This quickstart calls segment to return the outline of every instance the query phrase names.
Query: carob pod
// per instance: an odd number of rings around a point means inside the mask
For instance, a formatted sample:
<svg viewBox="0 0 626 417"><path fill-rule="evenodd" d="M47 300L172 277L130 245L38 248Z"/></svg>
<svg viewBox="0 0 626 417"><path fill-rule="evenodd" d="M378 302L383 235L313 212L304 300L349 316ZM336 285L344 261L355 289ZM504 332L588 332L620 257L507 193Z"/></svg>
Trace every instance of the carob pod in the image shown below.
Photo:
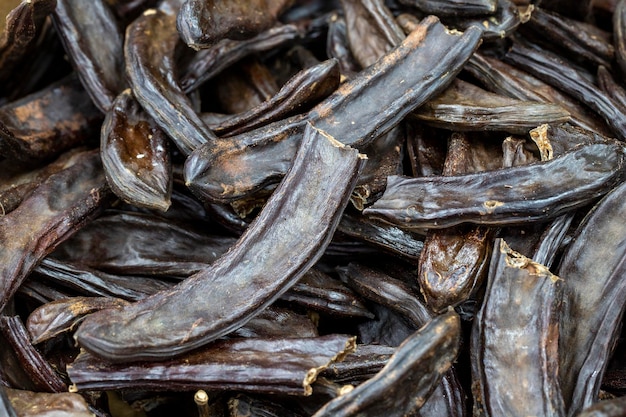
<svg viewBox="0 0 626 417"><path fill-rule="evenodd" d="M13 349L19 361L21 366L29 376L37 389L44 392L62 392L67 390L67 385L47 360L41 352L34 347L30 340L29 334L20 317L16 316L9 317L4 315L0 317L0 332L4 338L7 344L9 349Z"/></svg>
<svg viewBox="0 0 626 417"><path fill-rule="evenodd" d="M93 411L82 396L76 393L46 393L6 388L7 396L16 411L18 416L23 417L39 417L57 415L61 415L65 417L94 417Z"/></svg>
<svg viewBox="0 0 626 417"><path fill-rule="evenodd" d="M423 20L417 28L399 45L375 63L350 80L343 83L336 91L310 111L307 116L312 125L336 138L346 145L362 148L398 124L407 114L441 91L451 82L480 42L481 31L477 28L471 28L461 35L450 32L435 17L431 16ZM291 135L277 134L273 137L262 136L257 143L245 135L206 144L195 151L187 160L185 166L185 180L194 193L204 200L226 202L244 197L274 182L283 175L292 155L287 153L296 149L296 145L280 144L286 140L299 141L298 129ZM266 145L276 148L280 146L282 152L270 152Z"/></svg>
<svg viewBox="0 0 626 417"><path fill-rule="evenodd" d="M126 362L136 360L157 360L186 352L218 338L240 327L270 304L296 282L319 258L330 241L354 186L360 170L365 161L358 151L347 147L308 124L305 136L291 170L272 195L260 213L231 250L212 265L174 287L138 302L123 310L108 311L88 316L74 335L82 347L113 362Z"/></svg>
<svg viewBox="0 0 626 417"><path fill-rule="evenodd" d="M497 4L497 0L413 0L400 0L402 4L413 7L419 10L423 13L444 16L465 16L488 15L493 14L496 10Z"/></svg>
<svg viewBox="0 0 626 417"><path fill-rule="evenodd" d="M624 146L613 141L582 146L550 161L480 173L451 176L411 178L402 176L389 176L386 190L381 198L362 213L403 228L443 228L466 222L491 225L518 224L550 219L589 203L608 192L622 181L624 176Z"/></svg>
<svg viewBox="0 0 626 417"><path fill-rule="evenodd" d="M542 415L563 416L564 407L558 384L558 316L560 308L563 281L551 273L543 266L510 249L503 240L498 239L495 244L485 300L475 319L472 334L472 372L475 415L509 415L513 416Z"/></svg>
<svg viewBox="0 0 626 417"><path fill-rule="evenodd" d="M67 168L51 176L44 182L17 208L10 213L0 218L0 240L1 244L0 257L0 311L2 311L24 280L40 260L55 249L58 245L80 229L90 218L98 213L109 200L110 193L103 174L98 154L92 151L77 154L67 162Z"/></svg>
<svg viewBox="0 0 626 417"><path fill-rule="evenodd" d="M525 134L530 130L543 123L561 123L570 120L570 114L559 105L555 104L517 100L491 93L460 79L455 79L451 85L441 94L430 100L414 112L412 116L418 120L435 127L456 131L500 131L517 134Z"/></svg>
<svg viewBox="0 0 626 417"><path fill-rule="evenodd" d="M31 343L35 345L55 337L70 330L83 317L93 312L108 308L121 308L129 304L126 301L110 297L73 297L65 299L59 300L44 304L33 311L28 317L26 323L26 327Z"/></svg>
<svg viewBox="0 0 626 417"><path fill-rule="evenodd" d="M397 227L382 223L373 221L363 216L349 213L344 213L338 226L337 231L345 235L368 243L373 246L410 260L418 260L423 247L423 241L411 233L405 231Z"/></svg>
<svg viewBox="0 0 626 417"><path fill-rule="evenodd" d="M614 48L611 42L611 34L603 31L597 27L586 23L567 18L539 7L535 7L528 21L520 27L520 32L526 37L562 55L567 56L580 62L595 66L599 65L610 66L615 56Z"/></svg>
<svg viewBox="0 0 626 417"><path fill-rule="evenodd" d="M402 416L420 409L444 373L451 365L457 355L460 338L460 319L453 310L442 315L435 317L401 344L382 370L372 378L347 393L340 396L324 405L313 417L375 416L384 415L391 417Z"/></svg>
<svg viewBox="0 0 626 417"><path fill-rule="evenodd" d="M286 293L281 296L281 300L297 304L305 307L309 310L321 312L331 315L347 317L362 317L373 318L373 314L367 310L362 299L349 288L339 281L325 273L315 268L312 268L306 272L300 280L289 289Z"/></svg>
<svg viewBox="0 0 626 417"><path fill-rule="evenodd" d="M206 123L218 136L231 136L239 134L308 110L314 105L332 93L339 86L340 76L338 62L334 59L330 59L298 72L275 94L270 98L246 112L239 113L226 118L226 119L214 124Z"/></svg>
<svg viewBox="0 0 626 417"><path fill-rule="evenodd" d="M264 30L271 28L277 21L280 14L293 4L294 0L242 0L234 2L215 0L186 0L182 5L177 20L177 27L183 41L193 49L204 49L209 47L224 38L239 40L251 38Z"/></svg>
<svg viewBox="0 0 626 417"><path fill-rule="evenodd" d="M57 4L53 17L56 29L59 34L64 47L72 62L74 67L93 102L102 112L107 112L111 107L113 100L126 86L126 79L124 75L123 35L115 16L104 0L91 0L87 3L80 0L57 0Z"/></svg>
<svg viewBox="0 0 626 417"><path fill-rule="evenodd" d="M36 164L53 158L70 148L83 144L97 134L102 120L102 113L94 106L75 75L70 75L39 91L0 107L0 154L31 164Z"/></svg>
<svg viewBox="0 0 626 417"><path fill-rule="evenodd" d="M303 40L308 36L312 36L311 32L315 32L316 25L308 20L285 24L279 24L250 39L242 40L223 39L209 48L198 51L181 72L179 84L186 94L197 89L205 82L247 56L272 50L299 40Z"/></svg>
<svg viewBox="0 0 626 417"><path fill-rule="evenodd" d="M623 301L626 293L626 280L623 279L626 266L625 258L626 254L625 226L626 206L625 202L626 184L625 182L604 197L588 215L578 229L574 241L567 249L559 266L557 274L565 280L563 310L560 323L560 380L568 415L573 416L597 400L603 375L608 365L612 347L618 335L625 305Z"/></svg>
<svg viewBox="0 0 626 417"><path fill-rule="evenodd" d="M162 3L158 9L149 9L127 27L124 49L127 73L134 95L144 109L169 136L183 154L187 155L205 142L215 140L216 136L205 124L195 111L191 102L177 83L176 58L175 52L180 40L175 24L176 16L176 8L172 1Z"/></svg>
<svg viewBox="0 0 626 417"><path fill-rule="evenodd" d="M382 0L375 0L353 1L341 0L341 6L344 12L348 45L354 57L361 67L365 68L371 65L403 40L405 36L400 27L396 22L393 15Z"/></svg>
<svg viewBox="0 0 626 417"><path fill-rule="evenodd" d="M118 95L111 104L102 126L100 138L100 153L106 178L114 193L123 200L136 206L166 211L170 207L173 179L172 168L167 136L143 110L136 101L129 88Z"/></svg>
<svg viewBox="0 0 626 417"><path fill-rule="evenodd" d="M67 289L81 295L92 297L114 297L129 301L135 301L169 287L174 284L168 280L160 280L153 276L139 276L117 275L110 274L81 265L60 261L51 257L45 257L34 270L35 274L28 282L36 281L57 288Z"/></svg>
<svg viewBox="0 0 626 417"><path fill-rule="evenodd" d="M0 39L0 80L4 82L15 77L15 71L35 49L40 36L46 26L45 22L47 18L54 10L57 4L57 0L31 0L29 1L3 1L1 5L0 22L0 28L2 32Z"/></svg>
<svg viewBox="0 0 626 417"><path fill-rule="evenodd" d="M179 222L148 214L122 211L105 212L57 248L51 257L62 261L78 263L84 266L116 274L187 276L197 272L212 263L235 243L236 237L224 236L192 228L189 223Z"/></svg>
<svg viewBox="0 0 626 417"><path fill-rule="evenodd" d="M543 266L510 249L502 239L497 239L494 246L485 298L473 324L471 341L472 389L474 397L474 416L527 416L531 415L554 416L563 416L565 409L559 386L558 335L558 323L564 282Z"/></svg>
<svg viewBox="0 0 626 417"><path fill-rule="evenodd" d="M119 364L109 363L84 351L68 368L68 374L76 390L104 390L132 388L159 390L185 390L200 389L227 390L307 396L312 394L311 384L316 380L318 374L332 363L340 360L355 349L355 337L334 334L325 336L302 338L252 338L220 340L194 352L175 359L163 358L162 362Z"/></svg>
<svg viewBox="0 0 626 417"><path fill-rule="evenodd" d="M606 67L602 66L598 66L597 73L597 81L599 86L603 91L606 94L616 103L621 107L622 111L626 111L626 91L614 78Z"/></svg>

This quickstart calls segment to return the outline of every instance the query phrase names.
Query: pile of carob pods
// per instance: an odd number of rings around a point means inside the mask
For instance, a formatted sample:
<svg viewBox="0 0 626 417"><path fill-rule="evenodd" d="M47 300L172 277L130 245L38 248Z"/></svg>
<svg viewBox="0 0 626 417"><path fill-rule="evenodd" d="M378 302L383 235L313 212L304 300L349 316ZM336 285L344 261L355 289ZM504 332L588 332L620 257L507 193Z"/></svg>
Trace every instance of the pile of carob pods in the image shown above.
<svg viewBox="0 0 626 417"><path fill-rule="evenodd" d="M0 415L11 417L187 417L293 417L626 416L626 342L622 328L626 285L626 0L5 0L0 5L0 85Z"/></svg>

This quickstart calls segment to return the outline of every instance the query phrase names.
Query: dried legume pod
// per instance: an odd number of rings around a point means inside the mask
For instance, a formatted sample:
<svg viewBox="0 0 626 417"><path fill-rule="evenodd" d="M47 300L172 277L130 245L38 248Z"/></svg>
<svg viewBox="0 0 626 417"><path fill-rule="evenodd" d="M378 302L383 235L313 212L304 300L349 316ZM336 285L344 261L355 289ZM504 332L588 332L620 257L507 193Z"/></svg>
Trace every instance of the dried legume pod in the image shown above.
<svg viewBox="0 0 626 417"><path fill-rule="evenodd" d="M274 192L261 212L233 248L210 267L187 279L173 288L138 302L122 311L105 311L89 316L77 330L76 337L82 347L113 362L126 362L140 359L155 360L186 352L220 337L240 327L270 304L290 287L319 259L330 240L356 181L360 169L365 161L356 150L344 146L319 130L307 125L305 137L289 174Z"/></svg>
<svg viewBox="0 0 626 417"><path fill-rule="evenodd" d="M106 184L97 152L84 152L77 154L67 162L67 168L53 175L44 182L17 208L6 216L0 217L0 311L2 311L23 281L41 259L51 252L62 242L67 239L84 225L88 219L98 213L109 200L110 192Z"/></svg>
<svg viewBox="0 0 626 417"><path fill-rule="evenodd" d="M32 277L31 281L44 282L53 287L67 289L82 295L92 297L114 297L129 301L135 301L174 285L171 281L160 280L153 276L139 276L115 275L92 269L85 266L61 261L50 257L45 257L34 270L37 275Z"/></svg>
<svg viewBox="0 0 626 417"><path fill-rule="evenodd" d="M246 112L239 113L225 119L214 125L206 123L216 134L222 136L231 136L239 134L308 110L313 106L336 90L339 85L340 77L337 60L331 59L303 70L294 75L279 91L270 98Z"/></svg>
<svg viewBox="0 0 626 417"><path fill-rule="evenodd" d="M566 109L571 115L571 123L586 129L608 135L610 131L608 127L597 115L570 96L563 93L546 83L515 67L496 59L477 52L470 59L464 69L470 73L482 83L484 87L490 91L516 99L554 103L559 105Z"/></svg>
<svg viewBox="0 0 626 417"><path fill-rule="evenodd" d="M8 317L4 315L0 317L0 332L7 344L7 348L12 349L19 360L21 366L29 376L37 389L44 392L62 392L67 390L66 384L46 359L43 354L36 349L32 344L27 330L19 316Z"/></svg>
<svg viewBox="0 0 626 417"><path fill-rule="evenodd" d="M177 21L178 30L183 41L189 46L195 49L205 49L224 38L239 40L251 38L264 30L271 28L276 22L280 14L293 4L293 0L246 0L233 2L214 0L186 0L181 7Z"/></svg>
<svg viewBox="0 0 626 417"><path fill-rule="evenodd" d="M556 14L540 7L535 7L531 14L530 20L520 27L520 32L526 37L562 55L567 56L577 61L595 66L599 65L610 66L615 54L611 39L610 33L602 31L598 27Z"/></svg>
<svg viewBox="0 0 626 417"><path fill-rule="evenodd" d="M625 305L623 301L626 293L626 282L623 278L625 265L624 258L626 254L624 222L626 207L624 196L626 192L626 184L621 184L601 200L588 215L577 231L575 239L565 253L558 269L558 275L564 279L564 307L560 322L559 363L561 385L569 416L573 416L597 400L603 374L608 364L613 344L618 335Z"/></svg>
<svg viewBox="0 0 626 417"><path fill-rule="evenodd" d="M478 416L527 416L531 415L564 416L564 405L560 390L558 376L558 320L564 282L543 266L510 249L503 240L497 239L494 247L485 297L483 304L474 321L471 342L473 391L474 397L474 414Z"/></svg>
<svg viewBox="0 0 626 417"><path fill-rule="evenodd" d="M83 317L88 314L107 308L121 308L129 304L126 301L110 297L73 297L44 304L33 311L29 316L26 323L26 327L32 344L38 344L70 330Z"/></svg>
<svg viewBox="0 0 626 417"><path fill-rule="evenodd" d="M467 222L492 225L519 224L549 219L589 203L608 192L624 179L624 147L618 143L610 141L580 147L550 161L480 173L451 176L413 178L400 176L389 176L386 192L373 205L365 209L363 213L403 228L443 228Z"/></svg>
<svg viewBox="0 0 626 417"><path fill-rule="evenodd" d="M570 120L570 114L558 104L543 103L517 100L491 93L462 80L456 79L444 92L417 109L413 116L431 126L457 131L501 131L519 134L525 134L530 130L543 123L561 123Z"/></svg>
<svg viewBox="0 0 626 417"><path fill-rule="evenodd" d="M47 16L53 12L57 4L56 0L11 1L7 0L0 5L0 30L2 34L0 38L0 80L4 82L16 76L14 72L25 59L32 53L43 30Z"/></svg>
<svg viewBox="0 0 626 417"><path fill-rule="evenodd" d="M317 412L314 417L376 416L385 415L390 417L403 416L420 409L444 373L451 365L457 354L460 337L460 320L457 314L451 311L435 318L403 342L378 374L349 392L338 397L328 403Z"/></svg>
<svg viewBox="0 0 626 417"><path fill-rule="evenodd" d="M153 215L121 211L123 212L108 212L96 219L58 248L53 255L55 259L77 263L84 266L112 273L122 274L187 276L197 272L213 262L235 243L235 238L195 230L187 223L171 221Z"/></svg>
<svg viewBox="0 0 626 417"><path fill-rule="evenodd" d="M127 27L124 49L127 75L135 96L144 109L169 136L183 154L188 154L205 142L215 140L216 136L208 128L195 111L190 100L183 92L177 83L175 50L180 41L179 35L176 29L176 8L165 3L158 9L149 9Z"/></svg>
<svg viewBox="0 0 626 417"><path fill-rule="evenodd" d="M464 16L489 15L495 12L497 4L497 0L411 0L401 0L402 4L414 7L424 13L445 16Z"/></svg>
<svg viewBox="0 0 626 417"><path fill-rule="evenodd" d="M113 13L104 0L93 0L86 2L79 0L57 0L57 6L53 15L55 26L77 73L95 105L103 112L107 112L111 107L113 100L126 86L126 80L123 71L123 34Z"/></svg>
<svg viewBox="0 0 626 417"><path fill-rule="evenodd" d="M18 416L23 417L47 417L55 415L61 415L65 417L93 417L94 414L83 397L75 393L55 393L55 394L36 392L6 388L7 396Z"/></svg>
<svg viewBox="0 0 626 417"><path fill-rule="evenodd" d="M6 156L30 163L40 163L55 157L70 148L83 144L97 134L103 116L92 103L89 95L85 92L76 76L72 75L50 85L42 90L0 107L0 153Z"/></svg>
<svg viewBox="0 0 626 417"><path fill-rule="evenodd" d="M166 211L170 207L173 177L167 136L143 110L135 100L131 90L127 89L117 96L112 103L103 123L100 138L100 153L106 178L114 193L123 200L136 206Z"/></svg>
<svg viewBox="0 0 626 417"><path fill-rule="evenodd" d="M198 389L229 390L305 396L312 394L311 386L319 373L335 361L339 361L355 349L355 337L340 335L327 335L307 338L255 338L218 341L199 350L176 359L166 359L162 362L121 364L112 364L85 352L80 355L68 368L68 374L76 390L101 390L135 388L158 390L187 390Z"/></svg>
<svg viewBox="0 0 626 417"><path fill-rule="evenodd" d="M385 6L384 1L378 0L352 1L342 0L341 5L345 16L347 40L353 56L363 69L372 64L403 40L405 36L389 9Z"/></svg>

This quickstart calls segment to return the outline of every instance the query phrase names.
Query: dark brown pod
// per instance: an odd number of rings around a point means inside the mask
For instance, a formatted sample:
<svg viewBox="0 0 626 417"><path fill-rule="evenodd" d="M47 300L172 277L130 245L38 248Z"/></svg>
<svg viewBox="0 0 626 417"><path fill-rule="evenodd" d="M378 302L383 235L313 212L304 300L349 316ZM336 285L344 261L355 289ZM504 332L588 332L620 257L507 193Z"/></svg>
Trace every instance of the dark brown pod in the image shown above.
<svg viewBox="0 0 626 417"><path fill-rule="evenodd" d="M417 119L434 127L447 129L455 131L503 131L516 134L525 134L530 130L543 123L561 123L569 120L570 114L558 104L543 103L517 100L491 93L462 80L456 79L445 91L419 108L413 115Z"/></svg>
<svg viewBox="0 0 626 417"><path fill-rule="evenodd" d="M7 396L13 407L20 417L46 417L54 415L61 415L65 417L93 417L94 414L83 397L79 394L66 392L62 393L50 393L36 392L6 388Z"/></svg>
<svg viewBox="0 0 626 417"><path fill-rule="evenodd" d="M352 1L342 0L341 5L345 16L347 40L353 56L363 69L375 62L403 40L405 36L390 10L386 6L384 1L378 0Z"/></svg>
<svg viewBox="0 0 626 417"><path fill-rule="evenodd" d="M136 101L129 88L116 97L107 113L102 127L100 139L100 153L106 178L114 193L123 200L137 206L165 211L170 207L173 177L167 136L142 109Z"/></svg>
<svg viewBox="0 0 626 417"><path fill-rule="evenodd" d="M472 386L474 397L474 416L563 416L565 411L559 385L558 374L559 370L558 353L559 340L558 321L564 282L543 266L510 249L503 240L497 239L494 247L484 302L474 321L471 340Z"/></svg>
<svg viewBox="0 0 626 417"><path fill-rule="evenodd" d="M364 317L373 318L372 313L368 311L362 299L349 288L337 280L325 273L312 267L308 272L281 297L282 300L292 302L305 307L310 310L322 312L327 314L348 317Z"/></svg>
<svg viewBox="0 0 626 417"><path fill-rule="evenodd" d="M33 51L45 26L45 19L55 10L57 0L32 0L30 1L3 1L0 5L0 29L2 33L0 40L0 80L5 82L16 75L15 70Z"/></svg>
<svg viewBox="0 0 626 417"><path fill-rule="evenodd" d="M532 12L529 20L520 27L520 32L526 37L562 55L567 56L581 63L596 66L600 65L610 66L615 56L614 48L611 42L611 34L603 31L594 25L574 20L536 6Z"/></svg>
<svg viewBox="0 0 626 417"><path fill-rule="evenodd" d="M171 281L160 280L153 276L146 277L142 276L113 275L78 264L60 261L51 257L45 257L34 270L36 276L26 281L31 283L38 282L45 283L59 289L65 289L81 295L92 297L112 297L130 301L135 301L174 285Z"/></svg>
<svg viewBox="0 0 626 417"><path fill-rule="evenodd" d="M240 327L270 304L296 282L319 258L330 241L364 162L363 156L307 124L305 136L291 170L272 195L258 216L231 250L212 265L174 287L138 302L123 310L107 311L89 316L77 330L76 337L82 347L113 362L125 362L141 359L155 360L186 352L216 339Z"/></svg>
<svg viewBox="0 0 626 417"><path fill-rule="evenodd" d="M373 377L346 394L341 395L328 403L317 412L314 417L374 416L385 415L390 417L403 416L420 409L444 373L451 365L457 354L460 337L460 320L457 314L451 311L435 318L401 344L382 370Z"/></svg>
<svg viewBox="0 0 626 417"><path fill-rule="evenodd" d="M497 4L497 0L413 0L401 0L401 3L410 6L415 7L423 13L445 16L464 16L487 15L493 14L496 10Z"/></svg>
<svg viewBox="0 0 626 417"><path fill-rule="evenodd" d="M216 342L193 353L178 358L152 363L110 364L88 353L82 353L67 369L76 390L106 390L127 388L161 390L187 390L198 389L229 390L305 396L312 394L312 385L319 373L335 361L339 361L355 349L355 337L340 335L329 335L309 338L268 338L234 339Z"/></svg>
<svg viewBox="0 0 626 417"><path fill-rule="evenodd" d="M488 17L484 16L451 17L443 19L448 26L463 30L473 26L480 28L483 32L483 39L487 42L496 42L505 38L513 34L522 22L523 17L515 3L509 0L496 0L496 9L494 13Z"/></svg>
<svg viewBox="0 0 626 417"><path fill-rule="evenodd" d="M81 148L68 151L52 162L42 167L33 169L31 166L25 165L18 160L10 159L6 159L0 163L0 170L3 174L0 180L0 215L5 215L18 207L25 198L44 181L51 175L65 168L66 163L72 156L81 151Z"/></svg>
<svg viewBox="0 0 626 417"><path fill-rule="evenodd" d="M57 6L53 15L55 27L72 62L74 67L93 102L102 112L107 112L111 107L113 100L126 86L126 79L123 72L123 34L113 13L104 0L92 0L86 3L79 0L57 0Z"/></svg>
<svg viewBox="0 0 626 417"><path fill-rule="evenodd" d="M597 73L597 78L599 87L616 103L621 107L622 111L626 111L626 91L614 78L606 67L602 66L598 66Z"/></svg>
<svg viewBox="0 0 626 417"><path fill-rule="evenodd" d="M76 76L72 75L49 86L42 90L0 107L0 154L23 161L31 163L37 163L57 156L64 151L72 147L83 143L97 134L102 119L102 115L97 108L93 106L89 95L85 92Z"/></svg>
<svg viewBox="0 0 626 417"><path fill-rule="evenodd" d="M395 347L371 344L372 345L357 345L355 352L349 355L342 361L331 364L328 368L321 372L321 376L328 378L338 383L357 385L373 377L385 366L389 359L396 351Z"/></svg>
<svg viewBox="0 0 626 417"><path fill-rule="evenodd" d="M128 212L118 212L112 211L104 214L93 221L63 244L54 252L53 257L60 260L77 263L87 267L115 274L160 275L187 276L197 272L213 262L235 243L235 238L195 230L187 223L182 223L147 214Z"/></svg>
<svg viewBox="0 0 626 417"><path fill-rule="evenodd" d="M413 234L405 231L397 227L374 221L364 216L344 213L340 222L337 230L343 234L368 243L378 248L405 258L412 260L418 260L423 246L423 241Z"/></svg>
<svg viewBox="0 0 626 417"><path fill-rule="evenodd" d="M184 155L188 154L205 142L215 140L215 136L196 113L190 100L184 93L177 82L176 71L176 47L180 40L175 24L176 16L175 10L170 10L165 3L161 8L147 10L127 27L124 51L126 70L134 95L145 110L169 136Z"/></svg>
<svg viewBox="0 0 626 417"><path fill-rule="evenodd" d="M247 56L271 50L295 41L304 39L312 29L310 20L285 24L279 24L250 39L242 40L223 39L207 49L198 51L182 71L179 83L182 89L187 93L196 89L205 82Z"/></svg>
<svg viewBox="0 0 626 417"><path fill-rule="evenodd" d="M61 243L82 227L90 217L98 213L108 201L110 192L106 185L99 158L96 152L85 152L77 154L68 161L65 169L51 176L37 188L35 192L16 209L7 215L0 218L0 241L3 249L0 253L0 312L5 307L23 281L41 259L51 252Z"/></svg>
<svg viewBox="0 0 626 417"><path fill-rule="evenodd" d="M339 269L339 273L346 282L364 297L389 308L398 313L415 328L420 328L430 321L434 315L406 284L379 271L351 262L347 267ZM441 382L437 385L424 405L420 415L461 416L465 416L465 396L454 370L451 369L445 373Z"/></svg>
<svg viewBox="0 0 626 417"><path fill-rule="evenodd" d="M45 304L32 311L27 320L26 326L32 344L38 344L68 331L77 324L80 319L86 315L107 308L121 308L129 304L128 302L118 299L107 297L74 297L66 299L60 300Z"/></svg>
<svg viewBox="0 0 626 417"><path fill-rule="evenodd" d="M577 230L574 242L568 246L558 269L558 275L564 279L564 307L560 323L559 361L561 386L565 403L568 408L568 415L573 416L597 401L603 374L607 368L614 343L619 334L624 308L623 300L626 293L626 283L623 278L625 271L626 240L622 237L626 235L624 220L626 213L626 184L621 184L598 203ZM594 338L589 337L589 331L593 331Z"/></svg>
<svg viewBox="0 0 626 417"><path fill-rule="evenodd" d="M451 176L411 178L399 176L389 176L387 189L381 198L362 213L404 228L443 228L466 222L492 225L525 223L540 220L547 220L586 204L605 194L622 181L624 166L624 147L618 143L608 142L583 146L550 161L480 173Z"/></svg>
<svg viewBox="0 0 626 417"><path fill-rule="evenodd" d="M331 59L305 69L297 73L274 95L248 111L236 114L214 125L208 124L211 129L219 136L231 136L239 134L308 110L313 106L336 90L339 85L340 77L337 60Z"/></svg>
<svg viewBox="0 0 626 417"><path fill-rule="evenodd" d="M182 5L177 21L177 27L183 41L189 46L197 50L207 48L224 38L239 40L251 38L261 32L272 27L276 22L280 14L293 4L293 0L249 0L233 2L228 2L212 0L186 0Z"/></svg>
<svg viewBox="0 0 626 417"><path fill-rule="evenodd" d="M467 228L453 228L428 231L418 266L418 282L423 296L430 308L436 312L443 311L450 306L456 306L465 301L481 286L485 275L495 230L481 225ZM487 152L481 152L482 148L479 141L470 139L466 134L453 133L448 142L448 153L444 166L444 175L454 175L482 171L488 161L492 159Z"/></svg>
<svg viewBox="0 0 626 417"><path fill-rule="evenodd" d="M65 383L46 359L32 344L27 330L19 316L8 317L3 315L0 319L0 332L19 360L21 366L29 376L33 382L37 390L45 392L62 392L67 390L67 385Z"/></svg>

